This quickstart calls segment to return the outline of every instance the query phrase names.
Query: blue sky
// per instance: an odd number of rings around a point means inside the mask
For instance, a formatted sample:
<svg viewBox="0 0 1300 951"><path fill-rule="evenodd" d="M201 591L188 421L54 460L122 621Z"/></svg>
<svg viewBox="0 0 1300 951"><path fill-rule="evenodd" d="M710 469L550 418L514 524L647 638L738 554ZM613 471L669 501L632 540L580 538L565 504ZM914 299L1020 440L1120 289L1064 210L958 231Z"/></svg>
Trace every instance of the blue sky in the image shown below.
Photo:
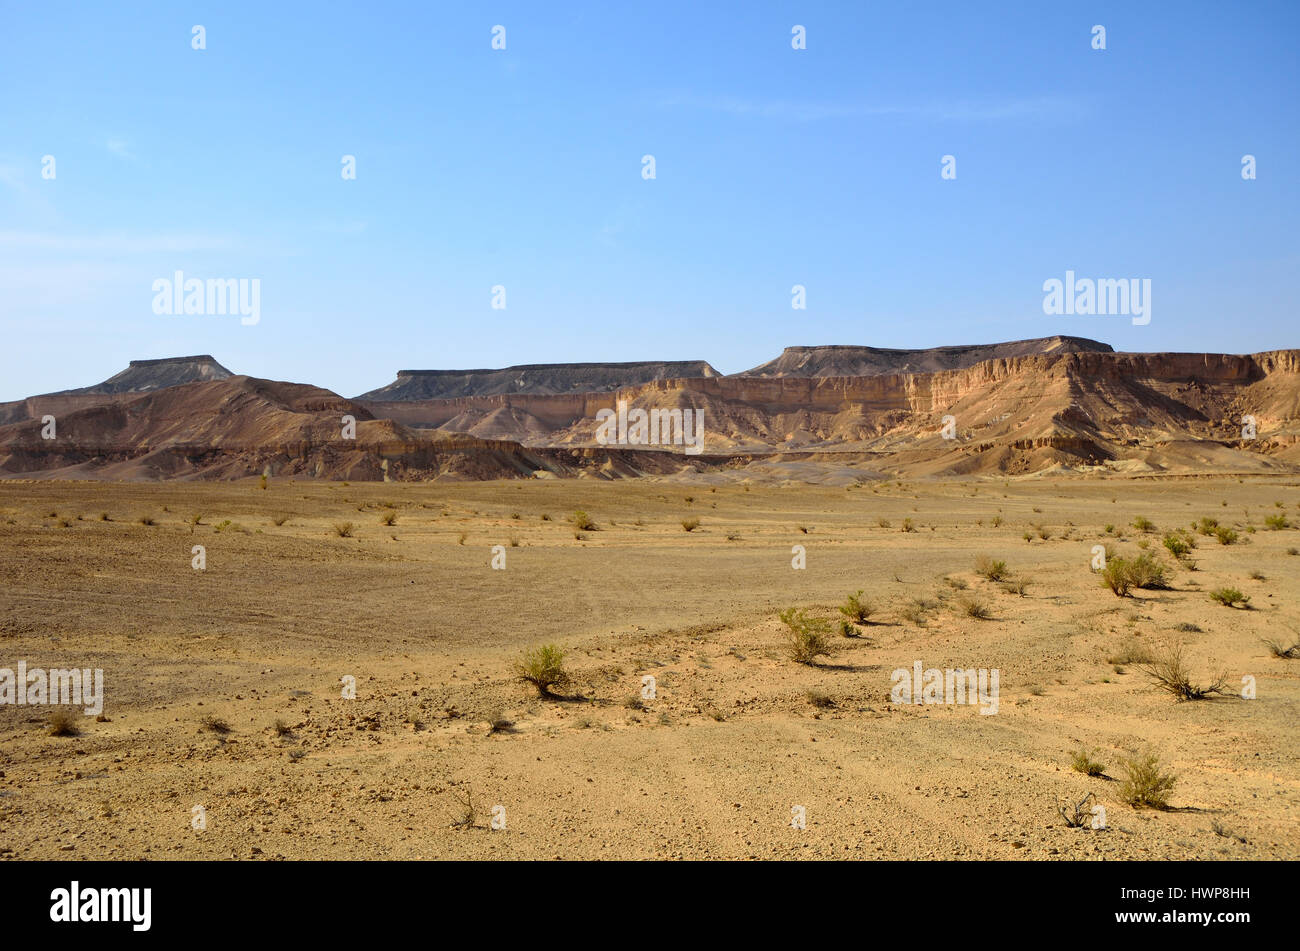
<svg viewBox="0 0 1300 951"><path fill-rule="evenodd" d="M0 400L96 382L136 359L209 352L237 373L320 384L349 396L390 381L397 369L491 367L533 362L707 359L724 373L747 369L796 344L944 345L1070 333L1104 340L1119 349L1247 352L1297 346L1295 288L1299 275L1300 3L1168 3L413 3L1 4L0 18ZM1082 276L1152 280L1152 319L1044 316L1042 283L1070 269ZM260 279L261 322L246 327L234 316L155 316L152 283L179 270L191 277ZM1256 155L1258 180L1242 181L1242 155ZM791 309L791 285L807 287L807 310ZM356 181L340 177L342 155L356 155ZM807 50L791 50L793 25L807 27ZM1092 25L1106 26L1107 50L1091 49ZM956 156L956 180L939 177L944 154ZM507 309L491 309L491 287L505 285ZM655 155L657 179L642 180L642 155ZM206 27L206 50L191 49L192 25ZM490 48L495 24L506 26L506 50ZM56 179L41 178L42 156L55 156Z"/></svg>

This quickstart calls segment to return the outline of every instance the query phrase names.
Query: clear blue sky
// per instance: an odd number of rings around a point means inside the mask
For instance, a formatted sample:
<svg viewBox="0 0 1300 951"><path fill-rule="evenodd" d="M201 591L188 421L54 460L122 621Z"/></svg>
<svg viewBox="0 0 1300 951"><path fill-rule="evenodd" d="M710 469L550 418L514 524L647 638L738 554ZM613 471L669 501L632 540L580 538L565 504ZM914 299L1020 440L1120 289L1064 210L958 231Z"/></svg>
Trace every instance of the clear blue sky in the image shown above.
<svg viewBox="0 0 1300 951"><path fill-rule="evenodd" d="M1068 333L1099 338L1123 350L1249 351L1298 346L1296 291L1300 273L1300 67L1300 3L564 3L0 3L0 10L0 400L99 381L134 359L209 352L236 372L320 384L349 396L388 382L398 368L492 367L531 362L707 359L725 373L747 369L793 344L947 345ZM1042 283L1070 268L1081 276L1152 279L1152 320L1044 316ZM245 327L234 317L154 315L151 283L179 269L192 276L261 279L261 322ZM791 310L790 287L807 286L808 310ZM1241 156L1257 156L1258 180L1241 180ZM489 308L492 285L507 287L507 310ZM957 180L940 180L942 155L956 156ZM191 50L191 25L206 26L206 51ZM807 27L807 50L791 50L792 25ZM340 178L342 155L356 155L357 180ZM641 179L641 155L655 155L658 179ZM1092 25L1107 27L1107 50L1091 49ZM506 26L506 51L491 50L493 25ZM57 179L41 179L44 154L55 155Z"/></svg>

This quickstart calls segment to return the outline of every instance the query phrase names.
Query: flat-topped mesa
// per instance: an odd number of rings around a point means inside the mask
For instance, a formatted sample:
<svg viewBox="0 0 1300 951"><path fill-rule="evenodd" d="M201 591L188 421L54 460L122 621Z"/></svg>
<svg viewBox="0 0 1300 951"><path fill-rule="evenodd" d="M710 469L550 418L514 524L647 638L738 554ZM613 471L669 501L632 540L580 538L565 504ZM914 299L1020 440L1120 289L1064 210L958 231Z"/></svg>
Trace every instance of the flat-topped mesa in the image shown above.
<svg viewBox="0 0 1300 951"><path fill-rule="evenodd" d="M620 363L566 363L521 365L496 369L441 370L399 370L395 382L363 394L358 399L393 401L412 401L512 394L554 395L570 393L604 392L664 379L693 379L721 376L707 361L644 361Z"/></svg>
<svg viewBox="0 0 1300 951"><path fill-rule="evenodd" d="M92 386L59 392L62 394L94 394L141 393L189 383L228 379L235 375L215 360L210 354L139 360L131 360L127 368L104 381Z"/></svg>
<svg viewBox="0 0 1300 951"><path fill-rule="evenodd" d="M797 346L785 348L780 357L754 368L732 375L739 377L832 377L876 376L898 373L926 373L967 368L988 360L1039 355L1092 352L1112 353L1111 345L1088 339L1063 335L1054 335L1049 337L989 344L910 349L896 349L849 345Z"/></svg>

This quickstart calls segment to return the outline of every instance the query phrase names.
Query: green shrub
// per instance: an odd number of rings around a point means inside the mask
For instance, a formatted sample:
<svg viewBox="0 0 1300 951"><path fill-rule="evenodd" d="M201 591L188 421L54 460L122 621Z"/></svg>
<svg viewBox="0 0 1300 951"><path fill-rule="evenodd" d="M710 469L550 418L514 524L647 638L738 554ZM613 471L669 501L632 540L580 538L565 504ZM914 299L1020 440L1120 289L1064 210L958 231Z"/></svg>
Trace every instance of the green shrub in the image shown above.
<svg viewBox="0 0 1300 951"><path fill-rule="evenodd" d="M780 620L787 626L787 644L790 655L797 663L813 665L817 656L829 656L835 648L831 639L832 629L831 623L826 619L808 617L805 611L791 608L779 613Z"/></svg>
<svg viewBox="0 0 1300 951"><path fill-rule="evenodd" d="M1239 603L1244 607L1248 606L1250 598L1237 589L1229 587L1224 587L1210 591L1209 595L1212 600L1229 607L1234 606Z"/></svg>
<svg viewBox="0 0 1300 951"><path fill-rule="evenodd" d="M981 555L976 558L975 565L975 572L990 581L995 582L1005 580L1009 575L1006 561L994 559L987 555Z"/></svg>
<svg viewBox="0 0 1300 951"><path fill-rule="evenodd" d="M565 652L557 646L548 644L536 647L526 652L515 666L515 673L519 679L531 684L538 690L539 696L545 697L552 696L555 689L565 686L571 681L571 677L564 667Z"/></svg>
<svg viewBox="0 0 1300 951"><path fill-rule="evenodd" d="M861 589L847 597L845 604L838 608L839 612L852 622L865 624L875 611L875 605L861 596L865 593Z"/></svg>
<svg viewBox="0 0 1300 951"><path fill-rule="evenodd" d="M1154 753L1149 752L1130 758L1121 759L1119 766L1124 773L1119 792L1121 800L1136 808L1168 809L1168 796L1178 780L1175 774L1163 772L1158 756Z"/></svg>
<svg viewBox="0 0 1300 951"><path fill-rule="evenodd" d="M1086 748L1081 748L1072 755L1071 767L1076 771L1092 777L1098 777L1104 775L1106 768L1104 764L1091 758L1091 752Z"/></svg>

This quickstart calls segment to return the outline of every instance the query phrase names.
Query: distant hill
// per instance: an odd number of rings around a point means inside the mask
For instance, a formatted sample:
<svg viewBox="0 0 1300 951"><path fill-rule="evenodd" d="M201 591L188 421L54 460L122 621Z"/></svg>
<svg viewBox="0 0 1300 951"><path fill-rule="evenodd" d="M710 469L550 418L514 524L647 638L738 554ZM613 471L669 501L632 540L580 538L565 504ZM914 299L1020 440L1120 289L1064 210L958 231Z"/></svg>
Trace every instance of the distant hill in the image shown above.
<svg viewBox="0 0 1300 951"><path fill-rule="evenodd" d="M1050 337L982 345L948 346L923 349L891 349L849 345L805 346L787 347L779 357L752 369L731 375L741 377L839 377L872 376L899 373L924 373L966 368L988 360L1047 354L1086 352L1111 353L1114 349L1106 344L1084 338L1058 335Z"/></svg>
<svg viewBox="0 0 1300 951"><path fill-rule="evenodd" d="M395 382L361 395L358 399L395 401L438 399L518 393L551 395L569 393L602 392L664 379L716 377L721 375L705 361L643 361L624 363L577 363L521 365L498 369L442 370L399 370Z"/></svg>
<svg viewBox="0 0 1300 951"><path fill-rule="evenodd" d="M51 395L141 393L193 382L227 379L235 375L209 355L192 356L130 361L128 368L96 385L75 389L59 391Z"/></svg>

